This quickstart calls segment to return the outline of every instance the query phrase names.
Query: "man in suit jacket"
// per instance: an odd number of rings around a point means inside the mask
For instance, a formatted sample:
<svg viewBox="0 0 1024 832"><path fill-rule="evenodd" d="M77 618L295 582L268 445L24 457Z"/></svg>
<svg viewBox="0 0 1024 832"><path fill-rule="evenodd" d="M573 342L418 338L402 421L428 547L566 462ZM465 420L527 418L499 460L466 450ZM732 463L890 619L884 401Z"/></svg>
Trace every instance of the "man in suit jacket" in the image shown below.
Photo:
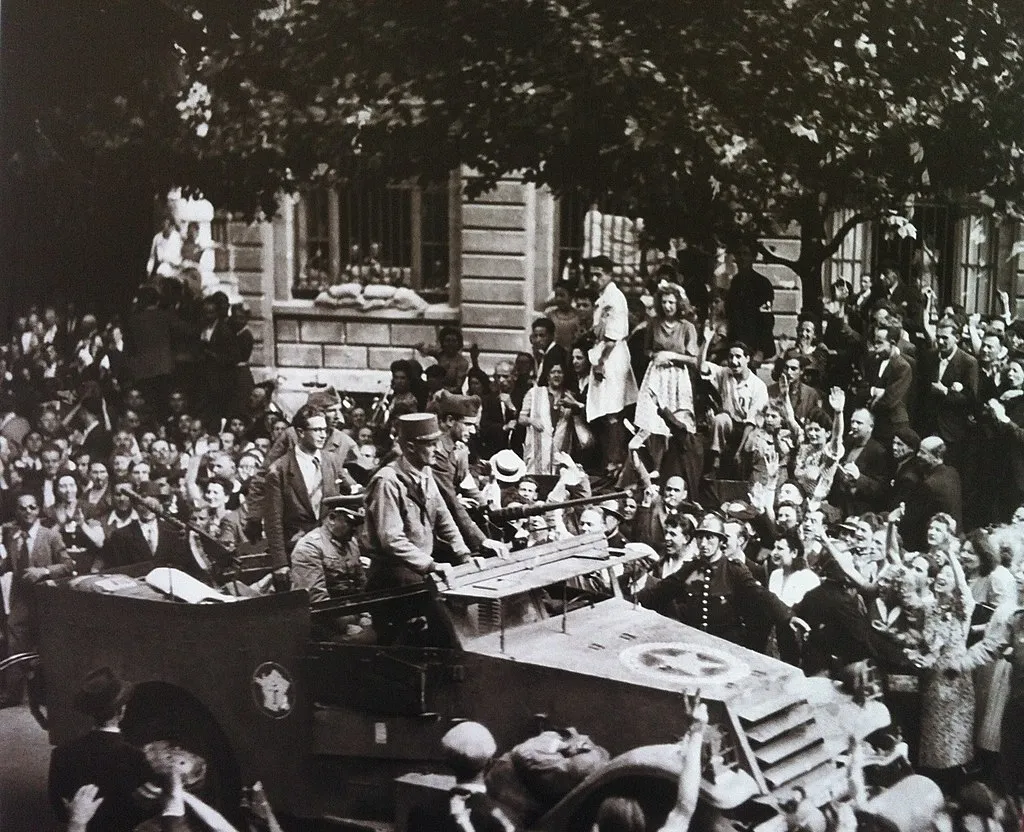
<svg viewBox="0 0 1024 832"><path fill-rule="evenodd" d="M550 368L556 364L562 367L570 384L575 382L575 377L567 351L554 340L555 334L555 323L549 318L543 317L534 321L531 328L530 340L533 350L533 355L537 371L537 384L544 387L547 383L547 378Z"/></svg>
<svg viewBox="0 0 1024 832"><path fill-rule="evenodd" d="M2 541L6 555L0 561L0 575L13 572L10 595L10 609L6 625L9 653L31 652L36 649L38 621L33 587L46 580L68 577L73 573L74 565L58 530L47 528L40 523L40 501L34 493L24 493L18 496L16 504L16 521L5 525L2 530ZM24 675L18 668L8 672L0 706L20 704L24 683Z"/></svg>
<svg viewBox="0 0 1024 832"><path fill-rule="evenodd" d="M802 422L813 412L820 409L822 405L821 395L819 391L803 382L803 371L808 362L805 357L790 351L783 357L781 371L777 381L768 386L769 399L781 402L787 395L793 407L794 415Z"/></svg>
<svg viewBox="0 0 1024 832"><path fill-rule="evenodd" d="M941 512L949 514L956 523L956 530L961 532L963 505L961 483L958 471L944 463L945 445L940 437L930 436L923 438L917 454L921 470L921 478L911 492L906 502L906 509L900 524L900 531L906 549L912 551L927 551L927 528L933 516Z"/></svg>
<svg viewBox="0 0 1024 832"><path fill-rule="evenodd" d="M123 681L108 667L101 667L88 674L74 697L74 706L92 719L94 727L89 732L54 749L51 756L48 781L48 793L51 805L62 823L68 820L67 804L82 785L97 785L101 805L87 825L88 832L128 832L155 813L158 791L154 783L156 777L143 751L127 742L121 735L120 725L132 687Z"/></svg>
<svg viewBox="0 0 1024 832"><path fill-rule="evenodd" d="M341 397L333 387L329 386L324 390L314 391L307 396L306 406L320 410L326 418L328 430L320 455L331 457L336 474L343 481L338 485L343 493L353 493L360 487L345 466L358 458L358 446L354 439L342 429ZM263 503L267 476L270 466L293 450L298 443L298 431L293 427L288 427L278 438L268 452L262 468L250 481L247 497L248 511L245 532L250 541L255 542L261 538L260 528L264 513Z"/></svg>
<svg viewBox="0 0 1024 832"><path fill-rule="evenodd" d="M952 319L944 318L934 328L935 349L924 356L918 373L922 396L921 426L924 432L941 437L947 448L946 462L962 472L967 441L973 430L972 417L976 411L978 387L978 361L959 347L957 325Z"/></svg>
<svg viewBox="0 0 1024 832"><path fill-rule="evenodd" d="M889 457L885 448L872 437L874 420L869 410L857 409L851 415L842 459L839 466L829 501L843 512L844 516L857 515L871 511L884 511L887 506L890 479L889 470Z"/></svg>
<svg viewBox="0 0 1024 832"><path fill-rule="evenodd" d="M92 408L99 407L99 402L84 402L76 417L79 427L82 432L82 440L78 447L79 450L89 454L91 460L105 462L109 459L113 448L111 433L103 425Z"/></svg>
<svg viewBox="0 0 1024 832"><path fill-rule="evenodd" d="M139 487L138 496L143 498L135 501L137 515L130 523L112 531L104 546L101 556L103 568L116 568L153 560L154 564L170 566L197 575L201 574L201 570L192 553L187 537L178 529L158 518L154 509L160 498L159 484L147 481Z"/></svg>
<svg viewBox="0 0 1024 832"><path fill-rule="evenodd" d="M321 409L307 405L299 409L292 421L298 440L294 448L273 463L267 472L262 503L263 518L269 553L276 570L283 570L288 567L291 550L303 535L318 526L322 499L339 495L338 481L342 474L332 455L322 453L329 431L327 420Z"/></svg>
<svg viewBox="0 0 1024 832"><path fill-rule="evenodd" d="M896 344L900 334L899 326L877 326L873 332L870 343L870 351L873 358L869 392L870 399L869 408L875 419L874 435L883 444L888 444L896 430L909 424L908 403L913 380L913 372L910 364L900 353Z"/></svg>

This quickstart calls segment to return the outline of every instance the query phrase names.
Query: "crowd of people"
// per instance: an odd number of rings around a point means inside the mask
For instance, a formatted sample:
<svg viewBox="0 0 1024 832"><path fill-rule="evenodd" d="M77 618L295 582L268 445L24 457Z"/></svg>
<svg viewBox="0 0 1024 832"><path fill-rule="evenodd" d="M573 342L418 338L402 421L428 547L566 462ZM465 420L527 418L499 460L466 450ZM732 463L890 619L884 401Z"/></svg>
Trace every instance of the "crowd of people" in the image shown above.
<svg viewBox="0 0 1024 832"><path fill-rule="evenodd" d="M391 365L391 392L371 403L324 386L312 387L305 405L287 414L271 384L255 385L248 364L253 343L244 306L231 307L224 294L196 295L185 281L154 275L122 318L107 321L50 307L27 309L0 350L0 511L8 654L35 649L34 583L154 561L224 581L242 553L262 554L271 573L259 590L304 588L314 602L358 591L415 583L462 562L600 529L614 549L631 542L649 545L651 555L619 577L617 592L670 617L821 675L875 677L916 765L953 794L972 779L1015 797L1024 787L1024 746L1013 723L1024 693L1024 624L1018 613L1024 566L1024 323L1013 319L1005 299L1001 316L969 315L887 266L854 287L837 280L820 316L801 315L795 340L775 332L772 285L742 248L727 287L663 261L642 299L628 299L616 285L616 265L604 256L588 261L585 280L561 281L528 332L529 348L485 370L457 327L442 327L437 343ZM552 508L520 521L491 524L487 509L623 491L629 494L577 511ZM21 702L23 680L14 672L5 678L4 704ZM341 620L342 636L371 626L367 620ZM371 623L385 639L387 622Z"/></svg>

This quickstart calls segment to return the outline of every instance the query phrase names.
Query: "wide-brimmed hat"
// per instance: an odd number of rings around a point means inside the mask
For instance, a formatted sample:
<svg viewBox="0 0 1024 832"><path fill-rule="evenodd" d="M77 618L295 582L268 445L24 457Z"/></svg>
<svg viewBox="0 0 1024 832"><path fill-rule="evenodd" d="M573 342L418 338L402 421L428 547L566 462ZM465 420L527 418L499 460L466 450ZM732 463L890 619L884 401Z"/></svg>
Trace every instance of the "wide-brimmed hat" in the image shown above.
<svg viewBox="0 0 1024 832"><path fill-rule="evenodd" d="M621 521L624 519L620 503L617 499L611 499L600 502L599 507L607 516L609 514Z"/></svg>
<svg viewBox="0 0 1024 832"><path fill-rule="evenodd" d="M74 697L73 704L76 709L98 720L105 720L113 716L128 699L132 691L132 685L122 680L111 667L103 666L88 673Z"/></svg>
<svg viewBox="0 0 1024 832"><path fill-rule="evenodd" d="M727 540L723 520L718 516L714 514L706 514L701 520L694 532L694 536L708 535L715 536L723 541Z"/></svg>
<svg viewBox="0 0 1024 832"><path fill-rule="evenodd" d="M321 516L331 512L340 512L352 523L361 523L365 520L364 499L362 494L351 494L349 495L340 495L323 498Z"/></svg>
<svg viewBox="0 0 1024 832"><path fill-rule="evenodd" d="M495 480L502 483L511 484L517 483L526 474L526 464L513 450L505 449L498 452L491 457L490 464Z"/></svg>
<svg viewBox="0 0 1024 832"><path fill-rule="evenodd" d="M438 439L441 435L437 416L432 413L412 413L403 415L398 418L398 435L399 441L430 441Z"/></svg>

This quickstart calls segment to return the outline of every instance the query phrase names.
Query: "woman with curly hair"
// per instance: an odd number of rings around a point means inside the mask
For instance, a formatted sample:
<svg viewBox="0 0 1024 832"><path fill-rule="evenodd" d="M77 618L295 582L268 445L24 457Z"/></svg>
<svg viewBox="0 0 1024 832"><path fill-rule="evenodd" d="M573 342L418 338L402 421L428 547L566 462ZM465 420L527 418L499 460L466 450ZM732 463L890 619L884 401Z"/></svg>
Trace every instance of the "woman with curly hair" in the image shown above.
<svg viewBox="0 0 1024 832"><path fill-rule="evenodd" d="M640 443L651 437L659 437L650 443L655 465L659 464L672 431L658 412L662 409L668 410L695 432L693 390L690 373L692 368L696 366L699 349L696 329L686 317L690 311L690 305L682 288L675 283L661 282L655 293L654 317L647 325L645 349L650 361L640 387L637 403L635 420L639 431L635 442Z"/></svg>

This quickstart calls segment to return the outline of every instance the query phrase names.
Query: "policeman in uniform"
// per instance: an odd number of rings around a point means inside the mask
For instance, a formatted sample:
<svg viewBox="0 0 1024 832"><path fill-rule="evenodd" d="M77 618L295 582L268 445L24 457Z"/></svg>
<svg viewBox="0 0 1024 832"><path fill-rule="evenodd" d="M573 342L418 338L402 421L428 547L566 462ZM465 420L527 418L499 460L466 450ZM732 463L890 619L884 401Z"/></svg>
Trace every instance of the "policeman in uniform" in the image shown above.
<svg viewBox="0 0 1024 832"><path fill-rule="evenodd" d="M780 626L791 624L797 628L801 622L793 618L790 609L755 579L745 564L724 558L724 545L727 539L722 518L709 514L704 517L695 531L699 557L686 563L676 572L655 585L640 592L637 598L640 604L683 623L744 646L749 646L747 635L748 625L765 618Z"/></svg>

